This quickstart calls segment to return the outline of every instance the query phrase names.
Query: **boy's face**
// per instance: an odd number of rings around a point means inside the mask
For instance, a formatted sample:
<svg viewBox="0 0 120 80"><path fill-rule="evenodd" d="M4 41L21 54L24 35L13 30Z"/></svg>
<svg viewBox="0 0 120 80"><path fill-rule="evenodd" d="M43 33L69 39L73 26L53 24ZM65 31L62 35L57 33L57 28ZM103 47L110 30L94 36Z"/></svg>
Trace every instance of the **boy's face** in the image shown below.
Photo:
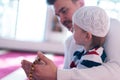
<svg viewBox="0 0 120 80"><path fill-rule="evenodd" d="M82 30L80 27L75 24L73 26L73 33L74 39L76 43L76 44L83 45L83 46L87 43L85 42L86 38L87 32Z"/></svg>
<svg viewBox="0 0 120 80"><path fill-rule="evenodd" d="M79 5L78 2L79 0L75 3L72 2L72 0L57 0L54 4L55 14L59 17L61 22L67 29L71 31L72 29L72 16L75 11L80 7L80 3Z"/></svg>

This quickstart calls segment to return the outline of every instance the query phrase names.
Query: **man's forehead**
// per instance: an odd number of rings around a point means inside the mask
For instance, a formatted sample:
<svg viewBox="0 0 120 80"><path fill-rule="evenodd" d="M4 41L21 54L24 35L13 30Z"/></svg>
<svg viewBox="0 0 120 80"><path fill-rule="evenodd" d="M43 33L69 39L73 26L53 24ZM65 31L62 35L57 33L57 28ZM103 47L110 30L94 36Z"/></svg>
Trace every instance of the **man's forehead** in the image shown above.
<svg viewBox="0 0 120 80"><path fill-rule="evenodd" d="M57 3L57 1L54 5L54 9L57 10L58 10L66 5L64 4L66 3L61 2Z"/></svg>
<svg viewBox="0 0 120 80"><path fill-rule="evenodd" d="M65 8L69 7L70 3L71 5L71 0L57 0L54 4L55 13L58 13L61 8Z"/></svg>

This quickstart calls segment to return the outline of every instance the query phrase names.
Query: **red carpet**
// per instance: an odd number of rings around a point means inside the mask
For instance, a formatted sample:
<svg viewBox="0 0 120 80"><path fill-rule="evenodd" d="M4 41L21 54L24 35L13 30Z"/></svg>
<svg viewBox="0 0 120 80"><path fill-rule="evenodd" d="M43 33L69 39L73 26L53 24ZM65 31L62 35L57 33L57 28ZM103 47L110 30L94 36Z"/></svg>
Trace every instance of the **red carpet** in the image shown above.
<svg viewBox="0 0 120 80"><path fill-rule="evenodd" d="M36 55L36 53L22 52L13 51L9 51L9 52L4 53L6 54L1 54L0 57L0 79L4 77L14 71L20 67L21 67L21 60L25 59L31 61L33 61L35 59ZM64 57L60 55L45 54L48 58L52 59L54 62L58 67L62 67L63 61L63 59Z"/></svg>

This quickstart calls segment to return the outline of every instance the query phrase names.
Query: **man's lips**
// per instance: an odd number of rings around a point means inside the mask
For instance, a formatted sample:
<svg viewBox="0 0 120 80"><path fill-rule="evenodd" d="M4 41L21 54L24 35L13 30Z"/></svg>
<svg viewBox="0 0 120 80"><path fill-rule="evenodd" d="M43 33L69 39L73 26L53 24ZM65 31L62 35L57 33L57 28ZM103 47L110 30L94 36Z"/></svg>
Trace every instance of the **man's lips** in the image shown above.
<svg viewBox="0 0 120 80"><path fill-rule="evenodd" d="M71 31L72 29L72 22L70 21L64 21L63 25L69 30Z"/></svg>

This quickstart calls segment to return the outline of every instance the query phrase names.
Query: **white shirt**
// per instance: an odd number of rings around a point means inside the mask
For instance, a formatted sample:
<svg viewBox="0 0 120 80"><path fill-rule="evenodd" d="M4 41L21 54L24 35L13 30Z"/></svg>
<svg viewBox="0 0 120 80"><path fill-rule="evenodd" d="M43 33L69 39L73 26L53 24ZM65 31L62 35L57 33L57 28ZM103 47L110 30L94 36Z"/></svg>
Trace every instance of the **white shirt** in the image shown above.
<svg viewBox="0 0 120 80"><path fill-rule="evenodd" d="M82 48L81 46L76 45L72 36L67 40L65 46L66 44L65 49L65 57L64 68L66 69L58 69L57 74L57 80L120 80L120 34L119 36L120 32L120 22L116 21L118 20L112 19L111 18L110 30L107 36L106 40L105 45L104 45L107 56L107 62L103 64L100 66L91 68L83 69L72 68L71 70L69 67L69 65L72 59L72 56L74 52L75 51L79 48L80 50L80 46Z"/></svg>

